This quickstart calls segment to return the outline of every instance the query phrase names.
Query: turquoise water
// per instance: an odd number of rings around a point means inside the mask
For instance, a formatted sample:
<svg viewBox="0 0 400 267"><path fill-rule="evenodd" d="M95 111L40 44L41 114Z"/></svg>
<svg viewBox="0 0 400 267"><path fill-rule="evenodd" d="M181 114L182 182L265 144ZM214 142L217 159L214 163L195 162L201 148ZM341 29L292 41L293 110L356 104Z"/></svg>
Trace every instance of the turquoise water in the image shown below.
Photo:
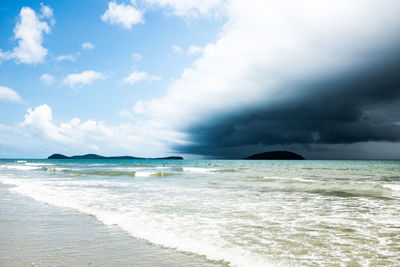
<svg viewBox="0 0 400 267"><path fill-rule="evenodd" d="M213 260L221 260L233 266L349 266L398 266L400 262L400 162L394 161L240 161L204 160L191 161L111 160L0 160L0 183L9 190L55 206L73 209L85 214L93 215L104 224L117 226L136 238L143 239L151 243L201 255Z"/></svg>

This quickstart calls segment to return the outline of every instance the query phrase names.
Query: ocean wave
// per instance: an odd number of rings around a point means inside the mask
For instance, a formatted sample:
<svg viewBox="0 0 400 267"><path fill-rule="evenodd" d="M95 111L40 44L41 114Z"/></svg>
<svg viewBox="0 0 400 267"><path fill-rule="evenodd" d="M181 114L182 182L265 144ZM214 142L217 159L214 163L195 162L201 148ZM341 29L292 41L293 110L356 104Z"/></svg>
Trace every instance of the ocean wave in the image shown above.
<svg viewBox="0 0 400 267"><path fill-rule="evenodd" d="M156 167L155 168L155 169L162 170L168 169L171 167L163 166L158 166Z"/></svg>
<svg viewBox="0 0 400 267"><path fill-rule="evenodd" d="M72 177L79 177L85 175L89 175L110 176L135 176L136 172L134 171L128 171L108 170L86 170L67 168L54 168L42 167L42 171L43 170L47 172L53 172L72 173L67 176Z"/></svg>
<svg viewBox="0 0 400 267"><path fill-rule="evenodd" d="M164 177L169 176L176 175L176 173L164 172L145 171L137 171L136 174L137 177Z"/></svg>
<svg viewBox="0 0 400 267"><path fill-rule="evenodd" d="M149 176L156 177L163 177L176 175L176 173L164 172L155 172L157 173L153 173Z"/></svg>
<svg viewBox="0 0 400 267"><path fill-rule="evenodd" d="M0 168L7 169L24 170L24 171L35 170L41 169L41 167L30 166L22 165L0 165Z"/></svg>
<svg viewBox="0 0 400 267"><path fill-rule="evenodd" d="M254 181L262 182L266 182L268 186L263 186L261 190L264 191L300 192L326 195L342 197L364 197L387 198L391 198L395 196L392 191L400 190L400 185L394 184L390 185L386 184L349 182L348 179L339 179L331 181L294 177L289 178L287 177L272 177L250 176L248 178Z"/></svg>
<svg viewBox="0 0 400 267"><path fill-rule="evenodd" d="M67 177L78 177L88 175L111 176L121 176L144 177L163 177L170 176L178 174L173 172L151 171L137 171L137 169L129 168L114 168L111 170L87 170L67 168L49 167L43 167L39 168L47 172L52 172L57 173L55 172L70 173Z"/></svg>
<svg viewBox="0 0 400 267"><path fill-rule="evenodd" d="M299 178L295 179L294 178L286 179L270 179L264 180L272 183L271 185L262 187L261 191L268 192L272 191L293 192L301 192L331 196L344 197L362 197L385 198L390 198L394 197L391 189L380 184L366 183L350 183L330 182L314 180L308 180Z"/></svg>
<svg viewBox="0 0 400 267"><path fill-rule="evenodd" d="M184 171L183 167L170 167L170 170L180 172Z"/></svg>
<svg viewBox="0 0 400 267"><path fill-rule="evenodd" d="M218 169L213 168L209 168L193 167L183 167L183 171L189 172L200 173L206 173L215 171Z"/></svg>
<svg viewBox="0 0 400 267"><path fill-rule="evenodd" d="M222 261L232 266L268 266L272 260L274 266L326 266L335 263L345 266L350 258L357 265L367 262L375 255L385 255L385 266L395 266L398 261L396 231L399 221L397 217L400 197L400 183L383 181L379 177L396 177L398 169L372 172L374 175L366 179L366 170L362 166L358 171L318 173L299 171L296 164L292 169L270 166L262 162L249 169L247 163L230 165L218 162L207 167L208 161L201 164L186 163L190 166L164 166L160 164L143 167L112 164L98 168L86 164L78 169L76 164L61 164L57 166L41 166L47 173L35 171L23 172L1 170L0 181L16 185L11 190L55 206L70 208L93 216L105 224L118 226L132 236L155 244L205 256L209 259ZM124 176L128 178L114 178L110 176ZM176 174L170 179L162 177ZM88 176L83 178L71 179L79 176Z"/></svg>
<svg viewBox="0 0 400 267"><path fill-rule="evenodd" d="M62 172L66 173L75 172L80 172L80 170L75 168L68 168L52 167L43 167L41 168L43 171L50 172Z"/></svg>
<svg viewBox="0 0 400 267"><path fill-rule="evenodd" d="M382 185L384 188L391 189L389 190L400 192L400 184L384 184Z"/></svg>
<svg viewBox="0 0 400 267"><path fill-rule="evenodd" d="M123 163L119 163L118 165L127 166L149 166L149 164L136 163L132 163L122 162Z"/></svg>
<svg viewBox="0 0 400 267"><path fill-rule="evenodd" d="M149 241L154 244L204 256L211 260L220 261L233 266L242 266L246 267L261 266L272 266L264 256L254 254L238 246L228 246L223 242L219 243L208 239L212 237L199 236L197 231L187 232L186 228L176 227L176 223L167 218L159 218L147 213L145 210L138 210L127 213L122 210L110 210L106 209L107 205L103 207L90 203L97 203L96 199L100 196L92 195L87 191L79 197L75 191L75 197L71 197L71 191L66 188L57 188L57 191L45 185L38 183L27 183L14 181L7 181L17 186L10 190L32 198L32 199L60 207L73 209L83 213L91 215L104 224L109 225L117 226L124 230L133 237Z"/></svg>
<svg viewBox="0 0 400 267"><path fill-rule="evenodd" d="M45 163L25 163L25 165L30 166L52 166L55 164Z"/></svg>
<svg viewBox="0 0 400 267"><path fill-rule="evenodd" d="M83 175L80 173L72 173L74 174L69 174L68 177L73 178L80 177Z"/></svg>
<svg viewBox="0 0 400 267"><path fill-rule="evenodd" d="M228 168L226 169L218 169L212 171L214 172L238 172L241 170L232 168Z"/></svg>
<svg viewBox="0 0 400 267"><path fill-rule="evenodd" d="M269 182L273 183L278 182L284 184L307 183L311 183L316 182L315 180L293 177L293 178L274 176L271 177L267 176L247 176L247 178L255 181L264 182Z"/></svg>
<svg viewBox="0 0 400 267"><path fill-rule="evenodd" d="M135 176L136 174L136 172L134 171L112 171L100 170L98 171L89 171L85 172L85 174L92 175L112 176Z"/></svg>
<svg viewBox="0 0 400 267"><path fill-rule="evenodd" d="M396 181L400 181L400 175L393 175L389 176L385 176L380 178L381 181L391 182Z"/></svg>
<svg viewBox="0 0 400 267"><path fill-rule="evenodd" d="M315 180L311 180L302 178L290 178L288 179L282 179L282 182L287 184L298 183L304 183L308 184L310 183L314 183L319 182Z"/></svg>

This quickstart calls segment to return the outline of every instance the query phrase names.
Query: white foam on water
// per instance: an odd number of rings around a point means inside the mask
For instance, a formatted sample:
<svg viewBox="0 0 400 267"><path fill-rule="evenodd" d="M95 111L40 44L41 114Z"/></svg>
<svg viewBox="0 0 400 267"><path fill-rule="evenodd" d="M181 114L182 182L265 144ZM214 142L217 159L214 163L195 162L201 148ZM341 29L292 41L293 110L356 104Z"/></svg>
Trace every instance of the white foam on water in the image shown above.
<svg viewBox="0 0 400 267"><path fill-rule="evenodd" d="M155 169L161 170L170 169L170 167L162 166L157 166Z"/></svg>
<svg viewBox="0 0 400 267"><path fill-rule="evenodd" d="M20 163L24 163L28 161L23 160L18 160L15 162Z"/></svg>
<svg viewBox="0 0 400 267"><path fill-rule="evenodd" d="M300 174L296 164L289 173L285 168L270 166L264 167L267 163L254 164L254 170L232 174L228 173L216 173L213 168L182 167L187 173L181 172L172 179L129 179L110 177L110 179L94 176L76 180L42 172L23 172L1 170L2 174L10 174L9 178L0 178L0 182L16 185L12 190L42 202L92 215L105 224L118 226L134 237L144 239L152 243L202 255L213 260L223 260L233 266L289 266L298 265L302 266L317 265L321 266L340 265L367 265L378 260L377 265L394 266L400 261L400 256L397 252L399 216L399 204L397 195L400 185L395 182L384 184L378 178L365 180L363 165L357 171L323 170L312 176L312 171L307 170ZM136 176L148 177L160 172L160 168L148 166L137 170ZM217 164L227 170L238 169L248 161L227 166L223 162ZM387 175L397 173L397 168L381 170ZM319 165L317 161L308 165ZM98 168L105 171L111 168ZM87 170L85 164L81 171Z"/></svg>
<svg viewBox="0 0 400 267"><path fill-rule="evenodd" d="M131 171L144 170L144 168L142 167L114 167L110 168L107 168L107 170L118 171Z"/></svg>
<svg viewBox="0 0 400 267"><path fill-rule="evenodd" d="M183 167L183 170L188 172L201 173L207 173L212 172L217 170L219 169L212 168L208 168L192 167Z"/></svg>
<svg viewBox="0 0 400 267"><path fill-rule="evenodd" d="M382 187L385 188L386 188L392 191L392 196L398 198L400 198L400 184L383 184Z"/></svg>
<svg viewBox="0 0 400 267"><path fill-rule="evenodd" d="M400 184L383 184L382 186L385 188L387 188L393 191L397 191L400 192Z"/></svg>
<svg viewBox="0 0 400 267"><path fill-rule="evenodd" d="M315 181L308 179L307 179L296 177L292 178L290 178L294 181L296 181L304 183L311 183L315 182Z"/></svg>
<svg viewBox="0 0 400 267"><path fill-rule="evenodd" d="M44 163L25 163L25 165L30 166L52 166L56 164Z"/></svg>
<svg viewBox="0 0 400 267"><path fill-rule="evenodd" d="M291 192L306 192L318 194L335 195L350 195L362 197L392 197L392 193L389 187L374 183L359 182L348 180L349 181L325 180L307 179L299 177L291 177L266 176L262 177L271 183L267 186L272 190L279 190Z"/></svg>
<svg viewBox="0 0 400 267"><path fill-rule="evenodd" d="M267 180L276 182L285 183L312 183L317 182L319 181L308 179L307 179L299 177L293 177L287 178L289 177L271 176L263 176L263 178L267 179Z"/></svg>
<svg viewBox="0 0 400 267"><path fill-rule="evenodd" d="M205 238L193 232L191 233L178 234L172 230L169 225L162 225L159 221L144 214L132 216L128 214L121 214L113 212L96 212L95 216L106 225L117 225L134 237L147 240L152 243L175 249L182 251L194 253L205 256L211 260L223 261L228 262L233 266L273 266L264 258L254 254L239 247L229 247L227 244L223 245L214 244Z"/></svg>
<svg viewBox="0 0 400 267"><path fill-rule="evenodd" d="M30 166L22 165L0 165L0 168L7 169L22 170L26 171L33 170L41 169L41 167Z"/></svg>
<svg viewBox="0 0 400 267"><path fill-rule="evenodd" d="M48 172L65 172L69 171L71 172L78 171L76 172L81 171L81 169L73 168L67 168L53 167L55 168L44 167L44 169Z"/></svg>
<svg viewBox="0 0 400 267"><path fill-rule="evenodd" d="M156 173L149 171L136 171L135 176L136 177L149 177L153 175L154 174Z"/></svg>
<svg viewBox="0 0 400 267"><path fill-rule="evenodd" d="M155 217L144 210L136 209L126 210L122 208L116 210L114 205L112 210L107 210L105 206L99 205L99 198L103 198L100 202L107 201L107 194L100 194L99 189L87 189L73 192L66 187L52 187L44 182L27 182L26 180L10 179L3 179L2 183L12 184L16 186L10 190L32 198L39 201L63 208L70 208L94 216L100 221L107 225L115 225L126 231L133 237L146 240L154 244L176 249L182 251L194 253L204 256L211 260L222 260L228 263L232 266L242 266L247 267L260 266L272 266L266 258L252 253L240 247L229 244L221 240L214 238L212 231L208 234L200 233L179 226L179 220L171 219L169 215Z"/></svg>

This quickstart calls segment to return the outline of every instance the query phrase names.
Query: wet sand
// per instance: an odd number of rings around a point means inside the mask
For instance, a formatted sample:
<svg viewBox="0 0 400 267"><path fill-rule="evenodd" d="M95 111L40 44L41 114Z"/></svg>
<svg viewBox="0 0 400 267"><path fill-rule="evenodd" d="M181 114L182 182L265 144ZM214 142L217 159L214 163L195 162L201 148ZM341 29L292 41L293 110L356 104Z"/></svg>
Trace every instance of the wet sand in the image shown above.
<svg viewBox="0 0 400 267"><path fill-rule="evenodd" d="M183 253L178 251L153 245L145 241L133 238L123 231L116 227L109 227L102 224L93 217L70 210L57 208L31 199L9 191L4 188L0 188L0 266L223 266L222 263L209 261L204 257L192 254Z"/></svg>

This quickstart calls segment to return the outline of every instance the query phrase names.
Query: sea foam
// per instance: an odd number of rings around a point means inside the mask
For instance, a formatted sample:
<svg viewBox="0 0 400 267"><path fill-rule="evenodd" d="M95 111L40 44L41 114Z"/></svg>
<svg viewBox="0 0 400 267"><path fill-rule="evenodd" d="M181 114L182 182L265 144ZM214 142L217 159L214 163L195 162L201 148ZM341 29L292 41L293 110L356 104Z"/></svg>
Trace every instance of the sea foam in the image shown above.
<svg viewBox="0 0 400 267"><path fill-rule="evenodd" d="M320 162L316 161L286 162L214 161L200 161L153 163L149 161L142 165L115 163L97 166L94 160L92 163L64 163L47 166L17 165L27 167L52 168L58 171L42 171L13 169L7 168L9 163L0 164L0 183L14 185L10 190L58 207L74 209L93 216L105 224L118 226L134 237L147 240L152 243L205 256L209 259L220 260L233 266L293 266L366 265L397 266L400 259L398 252L398 232L400 205L400 182L383 180L382 177L394 177L400 173L400 164L389 162Z"/></svg>

